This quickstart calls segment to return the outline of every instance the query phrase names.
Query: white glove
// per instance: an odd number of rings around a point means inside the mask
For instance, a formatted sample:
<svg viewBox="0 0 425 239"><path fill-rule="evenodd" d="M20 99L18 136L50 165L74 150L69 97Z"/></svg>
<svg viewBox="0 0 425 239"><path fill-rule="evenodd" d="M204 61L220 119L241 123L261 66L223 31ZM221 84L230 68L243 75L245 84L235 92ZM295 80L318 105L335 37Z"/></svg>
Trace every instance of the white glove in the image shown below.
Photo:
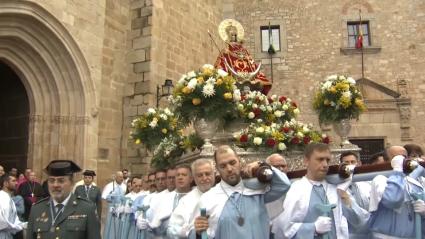
<svg viewBox="0 0 425 239"><path fill-rule="evenodd" d="M128 213L126 214L132 213L132 208L131 207L127 205L126 207L125 205L124 212L124 213Z"/></svg>
<svg viewBox="0 0 425 239"><path fill-rule="evenodd" d="M405 157L401 155L398 155L394 157L391 161L391 165L394 171L403 172L403 165Z"/></svg>
<svg viewBox="0 0 425 239"><path fill-rule="evenodd" d="M425 202L422 200L417 200L413 202L413 206L415 213L419 213L420 215L425 216Z"/></svg>
<svg viewBox="0 0 425 239"><path fill-rule="evenodd" d="M136 223L137 227L141 230L145 230L149 228L149 221L148 223L147 219L140 217L137 220L137 225Z"/></svg>
<svg viewBox="0 0 425 239"><path fill-rule="evenodd" d="M314 225L315 225L315 229L318 234L322 234L331 231L332 225L332 221L330 217L320 216L319 216L315 222Z"/></svg>
<svg viewBox="0 0 425 239"><path fill-rule="evenodd" d="M28 222L21 222L20 225L22 228L23 229L27 229L27 226Z"/></svg>

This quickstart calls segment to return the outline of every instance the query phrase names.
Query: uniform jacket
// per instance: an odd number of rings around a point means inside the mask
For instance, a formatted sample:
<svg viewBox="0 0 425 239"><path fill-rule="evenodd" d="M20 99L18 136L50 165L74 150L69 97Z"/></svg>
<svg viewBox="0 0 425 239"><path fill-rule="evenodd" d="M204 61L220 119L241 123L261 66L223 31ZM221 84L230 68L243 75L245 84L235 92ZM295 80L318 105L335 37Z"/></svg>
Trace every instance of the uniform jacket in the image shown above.
<svg viewBox="0 0 425 239"><path fill-rule="evenodd" d="M91 202L84 198L78 197L73 194L70 198L63 211L58 217L54 224L52 225L51 207L52 201L48 198L44 199L33 205L29 219L26 239L96 239L100 239L100 225L95 206Z"/></svg>
<svg viewBox="0 0 425 239"><path fill-rule="evenodd" d="M101 191L98 186L91 185L91 186L88 193L88 200L92 202L96 205L99 218L101 218L102 204L101 206L102 200L101 195ZM86 198L87 200L86 188L85 190L85 185L80 185L76 187L75 192L74 192L77 197Z"/></svg>

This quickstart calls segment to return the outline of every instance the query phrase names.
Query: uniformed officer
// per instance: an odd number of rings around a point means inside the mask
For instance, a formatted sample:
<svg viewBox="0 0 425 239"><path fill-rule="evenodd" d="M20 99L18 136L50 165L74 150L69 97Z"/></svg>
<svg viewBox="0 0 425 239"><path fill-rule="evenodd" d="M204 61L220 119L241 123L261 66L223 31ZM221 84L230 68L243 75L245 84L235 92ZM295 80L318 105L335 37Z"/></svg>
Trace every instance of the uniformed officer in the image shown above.
<svg viewBox="0 0 425 239"><path fill-rule="evenodd" d="M54 160L47 166L45 170L48 175L48 188L51 196L36 203L31 210L28 224L27 235L27 239L34 239L38 238L47 239L100 239L100 225L95 205L86 199L72 194L73 182L73 173L81 171L78 165L71 161L67 160Z"/></svg>
<svg viewBox="0 0 425 239"><path fill-rule="evenodd" d="M92 170L85 170L83 173L83 178L84 184L82 185L77 186L74 193L78 197L83 197L91 201L96 205L97 209L98 217L101 218L102 202L101 194L101 190L93 183L94 178L97 174Z"/></svg>

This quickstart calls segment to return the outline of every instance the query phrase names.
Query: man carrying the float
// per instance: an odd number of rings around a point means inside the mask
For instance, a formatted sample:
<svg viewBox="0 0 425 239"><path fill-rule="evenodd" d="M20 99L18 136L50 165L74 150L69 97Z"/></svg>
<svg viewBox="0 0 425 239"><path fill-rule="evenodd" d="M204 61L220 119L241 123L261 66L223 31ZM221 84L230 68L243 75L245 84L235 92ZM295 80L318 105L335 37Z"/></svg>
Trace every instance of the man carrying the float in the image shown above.
<svg viewBox="0 0 425 239"><path fill-rule="evenodd" d="M307 174L301 179L293 183L287 194L283 205L284 211L275 222L273 229L276 238L301 238L305 239L320 238L323 236L328 236L328 238L349 239L348 231L347 218L349 218L352 224L358 224L364 222L365 219L360 207L355 203L345 191L351 182L351 179L337 186L327 183L325 180L328 170L331 157L329 145L320 143L312 143L307 146L304 153L304 162L307 168Z"/></svg>
<svg viewBox="0 0 425 239"><path fill-rule="evenodd" d="M200 207L199 203L201 195L207 191L214 186L215 180L214 167L212 161L207 159L199 159L193 162L191 167L195 182L197 186L181 200L171 216L167 231L170 238L186 238L189 236L189 232L193 229L193 225L195 217L200 215Z"/></svg>
<svg viewBox="0 0 425 239"><path fill-rule="evenodd" d="M206 231L209 238L221 239L232 238L269 238L269 219L265 205L267 203L277 199L287 192L290 186L290 182L284 173L272 167L272 179L270 185L262 189L256 190L250 189L245 187L241 178L241 171L249 177L252 177L252 172L257 170L260 164L257 162L250 163L243 170L241 167L240 159L233 149L226 145L217 148L214 154L216 167L221 176L222 181L201 196L200 206L206 209L206 216L196 217L194 225L196 233L199 235Z"/></svg>
<svg viewBox="0 0 425 239"><path fill-rule="evenodd" d="M175 182L175 190L159 196L159 194L154 198L155 202L151 202L151 207L148 212L151 214L147 219L140 215L137 221L137 227L142 230L147 230L152 233L153 238L159 238L164 239L169 237L166 236L166 232L171 214L177 206L181 198L191 191L191 185L193 180L190 166L184 165L178 165L175 170L176 175ZM167 191L169 189L164 189Z"/></svg>
<svg viewBox="0 0 425 239"><path fill-rule="evenodd" d="M376 176L372 182L371 194L369 211L372 213L368 223L370 229L373 233L373 238L380 239L384 239L389 238L393 239L404 238L415 238L415 213L421 214L421 225L422 235L417 235L421 238L424 238L425 226L424 228L423 218L425 215L425 205L423 200L415 200L414 193L421 194L425 191L421 184L411 176L406 176L403 172L403 164L407 157L407 152L402 146L392 146L385 150L386 157L391 158L391 165L395 173L387 178L383 176Z"/></svg>

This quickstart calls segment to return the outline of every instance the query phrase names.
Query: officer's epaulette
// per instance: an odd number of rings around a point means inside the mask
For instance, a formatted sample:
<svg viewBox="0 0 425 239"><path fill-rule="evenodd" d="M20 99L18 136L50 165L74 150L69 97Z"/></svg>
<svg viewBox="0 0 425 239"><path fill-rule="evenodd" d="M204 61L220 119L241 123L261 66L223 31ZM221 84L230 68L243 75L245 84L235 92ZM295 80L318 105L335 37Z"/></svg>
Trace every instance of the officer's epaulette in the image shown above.
<svg viewBox="0 0 425 239"><path fill-rule="evenodd" d="M48 201L50 198L51 197L46 197L42 199L41 199L38 201L34 203L34 205L38 204L42 202Z"/></svg>

